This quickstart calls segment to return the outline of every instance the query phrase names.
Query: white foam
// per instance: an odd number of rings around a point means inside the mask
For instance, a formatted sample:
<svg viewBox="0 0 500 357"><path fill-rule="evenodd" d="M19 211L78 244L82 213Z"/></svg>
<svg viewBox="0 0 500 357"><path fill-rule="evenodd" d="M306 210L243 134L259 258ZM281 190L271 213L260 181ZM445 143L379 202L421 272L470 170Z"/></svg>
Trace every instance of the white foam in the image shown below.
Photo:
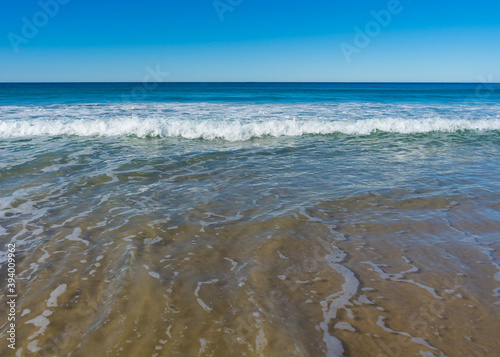
<svg viewBox="0 0 500 357"><path fill-rule="evenodd" d="M258 333L256 337L255 346L256 344L256 352L260 353L260 357L264 357L263 351L267 345L268 341L265 335L265 334L264 330L260 324L260 320L258 320L257 329L258 327Z"/></svg>
<svg viewBox="0 0 500 357"><path fill-rule="evenodd" d="M212 342L202 338L199 339L200 343L200 349L198 353L200 355L206 352L207 343Z"/></svg>
<svg viewBox="0 0 500 357"><path fill-rule="evenodd" d="M455 227L446 219L444 219L448 226L455 231L465 236L465 238L461 240L464 242L474 244L480 252L487 256L491 264L498 271L493 275L493 279L500 282L500 265L495 259L492 254L493 248L486 247L480 244L479 243L475 236L474 236L469 233L459 229ZM480 261L476 262L480 264Z"/></svg>
<svg viewBox="0 0 500 357"><path fill-rule="evenodd" d="M39 335L43 335L46 329L50 322L50 320L46 317L51 316L53 312L49 310L44 310L44 312L40 315L31 320L27 321L26 324L33 324L34 326L39 327L38 331L37 331L32 335L28 337L28 341L33 339Z"/></svg>
<svg viewBox="0 0 500 357"><path fill-rule="evenodd" d="M277 251L279 255L279 257L283 259L289 260L291 259L281 253L280 251Z"/></svg>
<svg viewBox="0 0 500 357"><path fill-rule="evenodd" d="M236 267L238 263L232 259L227 257L224 257L224 259L229 261L232 265L231 269L229 270L233 271Z"/></svg>
<svg viewBox="0 0 500 357"><path fill-rule="evenodd" d="M40 263L40 264L46 262L44 261L50 257L50 255L44 248L40 248L43 250L44 254L39 258L37 262Z"/></svg>
<svg viewBox="0 0 500 357"><path fill-rule="evenodd" d="M334 336L330 335L328 326L329 322L337 317L337 312L339 309L343 309L347 312L347 316L352 319L354 317L351 310L347 307L353 305L350 301L357 293L359 285L359 282L352 271L339 263L345 258L346 253L337 248L336 246L332 245L333 252L325 256L326 260L333 269L343 276L344 282L342 285L342 291L333 294L327 297L321 304L323 312L324 320L320 323L320 327L323 331L323 340L327 346L327 357L338 357L343 355L344 350L341 341Z"/></svg>
<svg viewBox="0 0 500 357"><path fill-rule="evenodd" d="M39 340L35 340L28 343L27 347L29 351L35 353L41 350L40 346L39 348L38 345Z"/></svg>
<svg viewBox="0 0 500 357"><path fill-rule="evenodd" d="M358 299L358 300L360 303L369 304L374 304L374 301L371 300L364 295L360 295Z"/></svg>
<svg viewBox="0 0 500 357"><path fill-rule="evenodd" d="M55 108L28 106L11 107L10 112L0 107L0 137L5 138L70 135L83 136L102 136L175 137L212 140L218 138L230 141L242 141L265 136L279 137L284 136L323 135L333 134L368 135L377 131L404 134L438 132L454 132L463 130L482 131L500 130L500 120L497 113L499 108L493 105L476 107L439 105L382 105L371 103L319 104L274 104L260 105L254 104L174 103L155 103L147 105L140 105L132 111L126 104L112 104L99 106L83 105L68 105ZM450 117L444 118L440 116L444 111Z"/></svg>
<svg viewBox="0 0 500 357"><path fill-rule="evenodd" d="M160 277L159 273L153 272L149 272L149 275L153 277L153 278L160 279Z"/></svg>
<svg viewBox="0 0 500 357"><path fill-rule="evenodd" d="M195 295L200 306L207 312L212 310L209 306L205 304L203 300L200 298L199 297L199 291L202 285L205 284L211 284L215 283L219 281L218 279L214 279L209 281L203 282L198 282L197 288L195 290L194 295Z"/></svg>
<svg viewBox="0 0 500 357"><path fill-rule="evenodd" d="M432 350L434 350L440 352L441 356L444 356L444 354L436 348L430 345L425 339L418 337L414 337L408 333L406 332L396 331L386 326L385 325L384 321L385 317L383 316L378 316L378 319L376 324L380 327L385 331L390 333L397 334L410 338L412 342L426 347Z"/></svg>
<svg viewBox="0 0 500 357"><path fill-rule="evenodd" d="M412 266L410 269L403 271L399 273L390 274L383 271L380 267L385 265L380 264L376 264L370 261L362 262L362 264L366 264L372 266L374 271L378 273L382 279L386 280L389 279L393 281L402 282L412 284L428 291L434 298L439 299L444 299L437 294L434 288L428 286L421 283L417 282L412 279L404 279L404 274L418 272L419 270L415 265L411 264L410 260L405 257L403 257L406 263Z"/></svg>
<svg viewBox="0 0 500 357"><path fill-rule="evenodd" d="M419 351L420 355L423 357L436 357L432 352L426 351Z"/></svg>
<svg viewBox="0 0 500 357"><path fill-rule="evenodd" d="M492 254L492 249L481 245L478 245L479 250L485 255L487 256L490 261L491 265L493 265L493 267L497 269L497 272L493 275L493 279L494 279L499 282L500 282L500 264L496 262L496 261Z"/></svg>
<svg viewBox="0 0 500 357"><path fill-rule="evenodd" d="M337 329L345 330L353 332L356 332L356 330L353 326L346 322L339 322L335 324L334 328Z"/></svg>
<svg viewBox="0 0 500 357"><path fill-rule="evenodd" d="M63 294L66 290L67 288L67 284L60 284L55 290L51 292L50 297L47 302L47 307L55 307L58 305L57 302L58 297Z"/></svg>
<svg viewBox="0 0 500 357"><path fill-rule="evenodd" d="M80 236L82 232L81 228L78 227L74 229L74 230L71 234L66 237L67 240L74 241L78 241L82 242L88 246L90 243L89 241L81 238Z"/></svg>

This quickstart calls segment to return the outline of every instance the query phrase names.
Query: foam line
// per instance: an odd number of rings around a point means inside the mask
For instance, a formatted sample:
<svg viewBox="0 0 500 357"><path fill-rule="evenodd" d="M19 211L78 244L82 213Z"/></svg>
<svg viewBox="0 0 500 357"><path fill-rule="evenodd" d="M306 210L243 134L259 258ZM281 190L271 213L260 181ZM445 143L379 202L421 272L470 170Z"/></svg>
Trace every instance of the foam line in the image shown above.
<svg viewBox="0 0 500 357"><path fill-rule="evenodd" d="M406 134L414 134L435 132L482 131L500 131L500 119L481 119L477 120L432 118L428 119L387 118L379 119L339 120L272 119L255 121L219 119L196 120L190 119L146 118L130 117L115 119L38 119L6 120L0 121L0 138L39 137L70 136L93 137L110 137L133 136L141 138L154 137L172 137L190 139L241 141L263 137L297 137L305 135L326 135L335 134L358 135L370 135L378 132Z"/></svg>

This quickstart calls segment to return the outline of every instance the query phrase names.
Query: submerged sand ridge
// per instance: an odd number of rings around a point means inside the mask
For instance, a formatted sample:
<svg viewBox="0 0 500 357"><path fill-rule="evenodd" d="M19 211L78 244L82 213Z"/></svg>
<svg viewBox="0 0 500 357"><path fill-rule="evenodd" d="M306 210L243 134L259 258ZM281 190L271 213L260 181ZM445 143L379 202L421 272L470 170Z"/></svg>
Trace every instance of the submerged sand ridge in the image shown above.
<svg viewBox="0 0 500 357"><path fill-rule="evenodd" d="M499 318L498 244L491 239L497 232L498 222L486 219L483 213L496 207L498 196L481 202L467 197L404 198L405 192L397 190L370 193L347 199L329 200L285 214L265 215L257 208L232 212L224 202L201 202L179 216L162 219L156 214L126 212L126 198L112 195L97 208L81 207L82 216L68 219L63 213L42 217L45 229L34 240L28 232L35 227L25 226L26 232L19 231L19 287L18 356L287 356L481 356L498 353L500 348L496 335ZM463 217L483 224L469 226ZM279 197L263 197L269 201L279 201ZM2 344L2 355L10 353Z"/></svg>

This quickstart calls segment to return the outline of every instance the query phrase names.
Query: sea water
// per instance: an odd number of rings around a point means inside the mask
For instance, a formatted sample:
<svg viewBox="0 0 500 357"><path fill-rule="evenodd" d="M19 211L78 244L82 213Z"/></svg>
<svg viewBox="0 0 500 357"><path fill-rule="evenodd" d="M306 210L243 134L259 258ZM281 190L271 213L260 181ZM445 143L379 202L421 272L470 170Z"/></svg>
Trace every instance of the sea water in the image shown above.
<svg viewBox="0 0 500 357"><path fill-rule="evenodd" d="M497 332L500 327L500 86L495 84L165 83L144 87L137 83L35 84L0 84L0 264L2 280L7 280L7 244L16 244L17 331L15 352L7 347L8 309L0 309L0 354L22 356L481 356L500 354ZM8 289L0 291L1 301L7 301Z"/></svg>

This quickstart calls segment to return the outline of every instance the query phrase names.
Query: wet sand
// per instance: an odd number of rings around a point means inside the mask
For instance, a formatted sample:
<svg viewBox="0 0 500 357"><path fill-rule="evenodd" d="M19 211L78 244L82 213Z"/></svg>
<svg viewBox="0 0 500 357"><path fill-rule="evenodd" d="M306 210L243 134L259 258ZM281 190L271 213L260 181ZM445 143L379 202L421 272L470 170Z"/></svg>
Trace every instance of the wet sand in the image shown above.
<svg viewBox="0 0 500 357"><path fill-rule="evenodd" d="M486 201L462 196L452 197L406 198L410 193L403 190L386 190L302 207L289 214L266 215L258 208L280 200L279 196L261 196L250 209L234 212L226 200L201 202L177 217L163 217L147 213L126 215L127 197L111 196L89 214L85 211L96 202L70 206L41 219L46 229L37 231L38 240L18 241L18 291L17 356L369 356L493 356L500 353L500 343L497 337L500 317L500 272L497 236L498 224L488 212L498 211L500 198L490 195ZM12 234L22 238L34 233L34 227L27 225ZM13 355L2 342L0 349L1 356ZM6 321L6 311L1 309L0 321ZM0 332L5 337L5 323ZM21 199L12 206L24 204Z"/></svg>

